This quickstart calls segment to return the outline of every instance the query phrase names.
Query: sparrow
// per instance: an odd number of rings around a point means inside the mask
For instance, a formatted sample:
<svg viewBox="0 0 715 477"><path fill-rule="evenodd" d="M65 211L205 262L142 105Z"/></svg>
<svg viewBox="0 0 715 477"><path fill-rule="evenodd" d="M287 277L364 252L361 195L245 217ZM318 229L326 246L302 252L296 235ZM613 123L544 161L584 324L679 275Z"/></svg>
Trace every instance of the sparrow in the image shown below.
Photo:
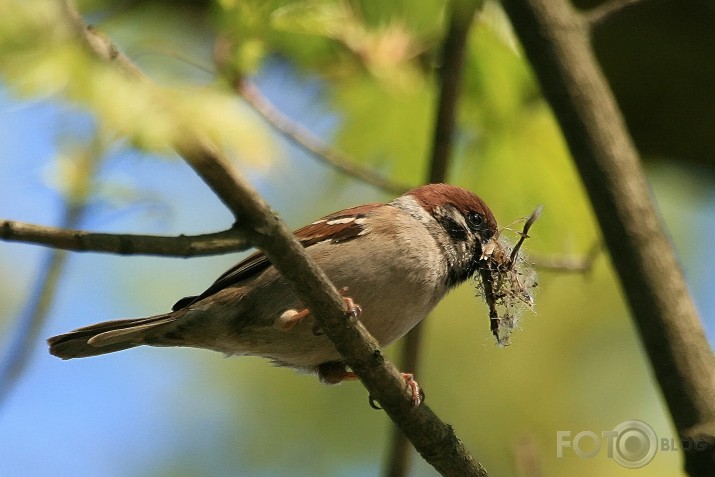
<svg viewBox="0 0 715 477"><path fill-rule="evenodd" d="M350 315L357 317L383 348L400 338L427 316L448 291L473 276L497 232L497 223L491 211L482 199L466 189L446 184L429 184L411 190L390 202L360 205L333 213L297 230L295 236L343 295ZM261 252L256 252L228 270L201 294L180 299L168 313L142 318L102 322L49 338L50 353L63 359L81 358L109 353L143 345L205 348L231 355L253 355L267 358L276 364L318 374L322 382L332 384L357 377L348 368L330 340L320 332L309 310L305 309L287 282ZM420 404L421 390L408 372L404 377L412 391L414 404Z"/></svg>

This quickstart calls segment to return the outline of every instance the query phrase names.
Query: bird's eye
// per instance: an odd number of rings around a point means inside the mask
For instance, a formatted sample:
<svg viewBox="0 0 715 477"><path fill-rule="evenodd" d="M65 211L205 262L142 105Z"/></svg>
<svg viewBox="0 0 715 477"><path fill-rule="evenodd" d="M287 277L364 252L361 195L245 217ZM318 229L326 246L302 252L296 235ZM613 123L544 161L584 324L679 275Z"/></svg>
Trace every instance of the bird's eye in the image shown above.
<svg viewBox="0 0 715 477"><path fill-rule="evenodd" d="M476 212L469 212L467 216L467 219L471 227L477 227L483 223L484 219L482 215Z"/></svg>

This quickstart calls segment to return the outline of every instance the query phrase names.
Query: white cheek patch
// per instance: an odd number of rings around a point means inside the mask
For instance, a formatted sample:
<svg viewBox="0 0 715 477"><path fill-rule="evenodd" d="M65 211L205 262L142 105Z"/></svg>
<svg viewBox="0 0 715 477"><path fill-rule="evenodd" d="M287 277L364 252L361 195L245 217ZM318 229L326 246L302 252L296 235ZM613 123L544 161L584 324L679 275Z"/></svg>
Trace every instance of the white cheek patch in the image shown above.
<svg viewBox="0 0 715 477"><path fill-rule="evenodd" d="M462 226L465 230L469 231L470 229L468 226L464 217L462 214L457 214L454 218L460 226Z"/></svg>

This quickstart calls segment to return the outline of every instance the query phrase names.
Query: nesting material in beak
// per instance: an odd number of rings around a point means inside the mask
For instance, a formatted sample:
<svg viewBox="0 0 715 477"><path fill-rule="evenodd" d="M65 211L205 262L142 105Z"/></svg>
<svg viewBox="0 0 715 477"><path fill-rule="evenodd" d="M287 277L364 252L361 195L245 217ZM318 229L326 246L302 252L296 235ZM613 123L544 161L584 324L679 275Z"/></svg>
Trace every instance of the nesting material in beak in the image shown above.
<svg viewBox="0 0 715 477"><path fill-rule="evenodd" d="M521 252L521 247L528 235L528 231L541 214L542 206L538 206L526 220L518 242L513 248L507 239L496 235L484 246L482 255L479 261L478 272L475 276L477 295L484 298L489 308L490 328L500 346L508 346L510 342L510 336L515 327L520 316L524 309L534 310L534 291L537 285L535 270Z"/></svg>

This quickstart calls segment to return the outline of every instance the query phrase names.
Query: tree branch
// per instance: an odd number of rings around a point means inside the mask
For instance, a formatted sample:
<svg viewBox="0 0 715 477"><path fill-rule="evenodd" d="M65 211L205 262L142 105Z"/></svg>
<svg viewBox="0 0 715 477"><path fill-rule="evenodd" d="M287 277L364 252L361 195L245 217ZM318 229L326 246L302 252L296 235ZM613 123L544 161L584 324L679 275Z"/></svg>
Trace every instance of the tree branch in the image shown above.
<svg viewBox="0 0 715 477"><path fill-rule="evenodd" d="M615 100L595 60L583 21L564 0L504 0L503 4L562 129L591 201L643 344L679 435L699 444L684 449L686 471L693 476L713 475L715 464L715 364L697 312L688 290L680 267L651 198L647 181Z"/></svg>
<svg viewBox="0 0 715 477"><path fill-rule="evenodd" d="M310 308L318 324L333 342L345 361L359 377L369 392L410 439L423 457L443 475L466 476L484 476L487 472L466 450L451 427L441 422L426 405L415 407L401 375L392 364L385 360L375 341L360 322L354 323L345 317L345 303L324 274L306 254L303 248L269 207L247 183L231 169L228 162L218 149L187 127L183 141L175 146L177 151L211 188L233 213L240 227L247 232L252 243L261 248L272 263L287 280L303 303ZM95 39L107 40L86 29L80 20L73 19L77 33L101 59L112 61L114 57L105 53L116 48L96 48L91 44Z"/></svg>
<svg viewBox="0 0 715 477"><path fill-rule="evenodd" d="M589 11L585 15L589 24L592 29L600 26L616 15L629 8L637 4L645 2L642 0L607 0L607 1Z"/></svg>
<svg viewBox="0 0 715 477"><path fill-rule="evenodd" d="M27 368L33 353L36 349L36 342L45 323L58 286L61 274L67 261L68 255L65 250L54 249L47 252L34 284L28 301L18 318L18 330L16 335L12 338L0 367L0 407L5 402ZM80 220L84 212L85 206L71 206L66 209L64 218L61 222L63 226L72 226Z"/></svg>
<svg viewBox="0 0 715 477"><path fill-rule="evenodd" d="M445 183L454 140L456 113L468 36L479 2L471 0L456 0L448 4L448 18L447 31L442 47L442 63L438 70L439 91L430 164L428 175L428 183ZM405 435L396 428L391 436L388 464L385 475L389 477L402 477L409 474L411 459L411 448ZM424 323L418 323L405 338L400 361L402 369L416 374L418 370L422 338L424 333Z"/></svg>
<svg viewBox="0 0 715 477"><path fill-rule="evenodd" d="M595 261L602 251L602 244L596 243L590 250L585 257L581 258L555 257L531 256L527 260L537 268L548 271L563 273L576 273L580 274L589 273L592 269Z"/></svg>
<svg viewBox="0 0 715 477"><path fill-rule="evenodd" d="M449 3L447 31L441 51L442 63L438 70L439 92L435 122L430 167L427 180L431 183L440 183L446 180L454 142L457 107L461 86L468 35L474 20L475 13L481 2L474 0L456 0Z"/></svg>
<svg viewBox="0 0 715 477"><path fill-rule="evenodd" d="M381 176L369 169L358 165L357 161L322 141L308 130L285 115L263 96L255 85L245 78L235 80L235 88L240 95L266 122L283 136L307 152L316 159L346 175L389 193L401 194L412 188L404 184L397 183Z"/></svg>
<svg viewBox="0 0 715 477"><path fill-rule="evenodd" d="M100 252L124 255L151 255L177 257L189 257L214 255L245 250L252 246L243 233L235 228L220 232L193 236L184 235L169 237L146 235L99 233L44 226L9 220L0 220L0 240L29 243L59 249L82 252Z"/></svg>
<svg viewBox="0 0 715 477"><path fill-rule="evenodd" d="M47 252L43 265L38 274L29 299L18 320L18 331L9 344L7 354L0 366L0 406L4 403L26 370L36 348L35 344L47 319L50 308L55 297L68 256L67 251L55 249ZM77 157L78 169L81 173L73 175L68 184L64 199L64 210L59 224L64 228L75 227L80 224L86 212L89 197L99 164L105 152L104 143L96 132L85 152ZM5 225L0 224L0 237Z"/></svg>

